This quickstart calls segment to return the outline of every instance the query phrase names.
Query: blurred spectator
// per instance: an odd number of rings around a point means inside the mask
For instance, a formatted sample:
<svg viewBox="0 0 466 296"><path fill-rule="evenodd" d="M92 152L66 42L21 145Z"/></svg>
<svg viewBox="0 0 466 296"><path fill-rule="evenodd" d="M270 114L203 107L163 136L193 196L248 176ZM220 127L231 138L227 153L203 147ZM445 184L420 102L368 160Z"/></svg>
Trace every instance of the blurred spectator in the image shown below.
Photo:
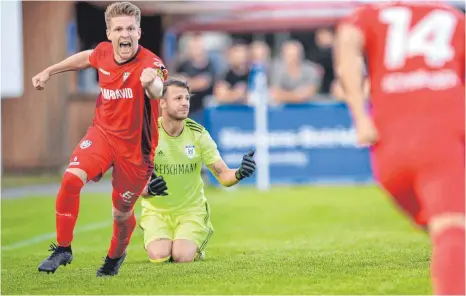
<svg viewBox="0 0 466 296"><path fill-rule="evenodd" d="M303 48L302 44L297 41L288 41L283 44L281 54L281 60L276 65L273 70L272 79L271 97L275 103L300 103L308 101L311 97L315 95L321 84L321 71L322 71L318 65L304 59Z"/></svg>
<svg viewBox="0 0 466 296"><path fill-rule="evenodd" d="M242 41L235 41L228 51L228 56L229 68L223 77L216 83L215 90L215 98L218 103L228 104L232 104L236 103L243 104L247 103L248 97L248 84L249 72L248 49L247 45Z"/></svg>
<svg viewBox="0 0 466 296"><path fill-rule="evenodd" d="M251 43L250 48L250 56L251 64L260 63L266 65L268 65L270 61L270 50L268 46L265 42L261 41L255 41Z"/></svg>
<svg viewBox="0 0 466 296"><path fill-rule="evenodd" d="M203 117L204 99L208 96L212 95L214 82L216 73L213 64L206 51L204 45L202 35L194 35L187 41L187 59L176 68L175 72L185 77L187 80L193 94L194 94L191 99L190 113L189 117L197 121L201 124L203 123Z"/></svg>
<svg viewBox="0 0 466 296"><path fill-rule="evenodd" d="M325 94L330 93L330 88L335 76L333 68L333 60L332 49L334 40L334 36L333 31L329 28L318 28L315 33L315 42L317 46L310 56L311 60L318 64L323 68L324 72L321 86L318 93Z"/></svg>
<svg viewBox="0 0 466 296"><path fill-rule="evenodd" d="M271 68L271 54L269 46L265 42L261 41L253 41L250 45L250 65L259 64L265 66L266 73L267 75L268 85L270 85L270 78L272 69ZM253 103L250 99L249 103Z"/></svg>

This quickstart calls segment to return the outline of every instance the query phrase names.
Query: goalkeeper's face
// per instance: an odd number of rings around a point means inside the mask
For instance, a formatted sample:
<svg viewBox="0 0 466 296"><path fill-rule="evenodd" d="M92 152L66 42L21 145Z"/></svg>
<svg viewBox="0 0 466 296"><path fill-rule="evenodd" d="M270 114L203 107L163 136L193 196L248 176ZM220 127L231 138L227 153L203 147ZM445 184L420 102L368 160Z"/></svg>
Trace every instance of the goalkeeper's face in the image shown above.
<svg viewBox="0 0 466 296"><path fill-rule="evenodd" d="M160 104L164 115L169 117L175 120L183 120L187 118L189 113L190 103L190 94L186 88L174 85L168 87L165 96L161 99Z"/></svg>

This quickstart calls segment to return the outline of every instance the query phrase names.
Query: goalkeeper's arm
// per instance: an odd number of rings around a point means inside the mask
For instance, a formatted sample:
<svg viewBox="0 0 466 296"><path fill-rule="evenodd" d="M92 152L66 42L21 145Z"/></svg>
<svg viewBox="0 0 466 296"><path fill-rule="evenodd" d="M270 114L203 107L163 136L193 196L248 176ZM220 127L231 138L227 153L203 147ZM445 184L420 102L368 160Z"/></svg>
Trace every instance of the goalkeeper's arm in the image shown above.
<svg viewBox="0 0 466 296"><path fill-rule="evenodd" d="M211 172L215 175L217 179L223 186L228 187L232 186L236 184L241 180L247 177L249 177L254 173L256 164L253 158L254 150L252 150L246 155L244 155L240 166L238 169L230 169L222 159L219 160L214 163L207 166Z"/></svg>

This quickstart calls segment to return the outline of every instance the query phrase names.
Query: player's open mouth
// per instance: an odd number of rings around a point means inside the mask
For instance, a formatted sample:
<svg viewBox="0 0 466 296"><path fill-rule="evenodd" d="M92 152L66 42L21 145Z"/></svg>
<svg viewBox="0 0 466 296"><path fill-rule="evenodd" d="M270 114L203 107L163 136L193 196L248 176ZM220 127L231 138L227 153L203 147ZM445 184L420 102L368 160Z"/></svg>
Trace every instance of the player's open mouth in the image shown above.
<svg viewBox="0 0 466 296"><path fill-rule="evenodd" d="M131 49L131 42L127 41L123 42L121 42L119 43L120 49L127 50Z"/></svg>

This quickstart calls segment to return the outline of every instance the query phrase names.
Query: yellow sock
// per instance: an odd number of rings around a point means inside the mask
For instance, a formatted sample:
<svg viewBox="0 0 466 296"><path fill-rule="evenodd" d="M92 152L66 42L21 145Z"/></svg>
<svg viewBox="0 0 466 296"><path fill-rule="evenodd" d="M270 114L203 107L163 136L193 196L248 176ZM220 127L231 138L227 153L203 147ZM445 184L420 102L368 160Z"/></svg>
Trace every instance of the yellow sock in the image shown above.
<svg viewBox="0 0 466 296"><path fill-rule="evenodd" d="M167 256L169 257L158 259L153 259L149 258L149 261L152 263L163 263L169 260L170 260L171 256Z"/></svg>

